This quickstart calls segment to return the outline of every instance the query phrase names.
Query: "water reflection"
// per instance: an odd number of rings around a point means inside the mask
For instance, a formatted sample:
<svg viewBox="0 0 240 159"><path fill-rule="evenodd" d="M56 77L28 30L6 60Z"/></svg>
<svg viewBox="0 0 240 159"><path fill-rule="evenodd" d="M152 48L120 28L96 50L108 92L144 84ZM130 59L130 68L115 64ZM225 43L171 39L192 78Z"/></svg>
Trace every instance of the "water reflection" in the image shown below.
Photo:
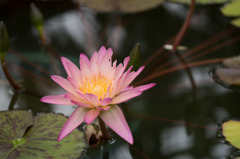
<svg viewBox="0 0 240 159"><path fill-rule="evenodd" d="M127 144L123 144L121 145L120 145L115 149L109 152L109 159L124 159L122 158L127 159L132 159L132 156L129 149L129 145Z"/></svg>
<svg viewBox="0 0 240 159"><path fill-rule="evenodd" d="M118 145L112 144L114 148L109 150L109 158L114 159L127 158L144 158L143 156L150 158L193 159L196 158L224 158L230 155L231 151L229 147L219 142L216 136L217 123L230 115L240 117L238 105L239 101L239 94L215 84L208 74L209 70L207 66L203 68L191 68L195 82L197 86L197 93L198 101L193 101L192 88L189 82L189 78L184 71L162 77L156 81L158 84L155 89L145 93L142 97L128 102L122 106L134 136L134 149L130 146L124 143ZM46 16L46 20L44 26L46 33L52 45L60 54L72 60L77 64L80 51L86 53L90 56L94 50L97 50L100 44L106 43L119 53L116 57L127 56L129 52L137 42L141 41L143 60L151 54L172 35L179 30L178 26L186 13L186 7L178 4L173 4L167 3L158 8L136 16L136 19L132 20L129 26L124 26L122 23L125 19L132 18L132 15L117 15L100 14L86 8L81 8L80 11L73 8L52 16ZM35 113L51 111L69 116L76 107L43 104L39 101L40 97L36 97L29 95L21 94L14 105L12 109L29 109ZM194 29L190 29L191 33L186 35L185 42L189 48L192 44L196 45L210 36L202 33L214 34L208 30L210 29L215 17L205 17L205 14L203 20L199 20L198 17L193 18L199 21ZM47 69L52 74L54 74L48 57L40 46L31 50L26 40L26 45L21 45L25 50L19 53L24 56ZM50 92L46 92L42 86L38 85L19 73L19 71L13 70L13 74L18 73L21 75L15 79L21 79L20 83L29 88L33 88L37 91L42 91L43 96L49 94L61 94L57 85L46 82L43 82L46 87L51 86ZM9 93L10 87L0 69L0 95L1 101L0 110L7 110L13 95ZM42 74L33 69L20 60L16 60L12 55L8 57L9 62L37 74ZM226 55L234 54L240 50L238 45L228 47L226 54L224 50L220 50L214 56ZM31 34L35 34L35 39L38 38L34 32L21 28L27 35ZM13 46L18 48L17 43L24 40L18 38ZM215 26L215 33L219 28L221 26ZM44 75L45 78L51 81L50 77ZM34 78L35 81L41 81L40 78ZM59 68L63 70L63 66L58 64ZM214 7L213 11L218 10L218 7ZM66 74L62 72L62 76L66 77ZM235 52L230 52L233 47ZM205 13L204 8L200 8ZM29 38L30 43L33 38ZM202 25L197 25L201 22Z"/></svg>
<svg viewBox="0 0 240 159"><path fill-rule="evenodd" d="M160 135L159 140L161 144L160 153L166 156L167 156L170 154L172 154L186 150L190 149L195 143L194 144L193 136L188 136L186 132L186 130L184 126L175 126L177 127L165 129Z"/></svg>
<svg viewBox="0 0 240 159"><path fill-rule="evenodd" d="M69 44L73 46L76 50L83 50L83 48L85 53L91 53L96 50L97 42L97 37L99 30L99 26L98 22L96 18L96 13L86 8L83 8L80 13L77 11L72 11L72 10L55 16L49 19L45 22L45 30L47 35L51 40L52 38L52 42L60 44L61 47L68 47ZM88 45L85 44L87 43Z"/></svg>

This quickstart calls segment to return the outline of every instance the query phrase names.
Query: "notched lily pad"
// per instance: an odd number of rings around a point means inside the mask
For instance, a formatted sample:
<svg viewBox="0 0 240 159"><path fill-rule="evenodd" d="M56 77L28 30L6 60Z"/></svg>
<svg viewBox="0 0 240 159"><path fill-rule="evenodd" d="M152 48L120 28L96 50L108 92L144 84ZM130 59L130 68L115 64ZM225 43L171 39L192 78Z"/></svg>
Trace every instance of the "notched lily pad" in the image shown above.
<svg viewBox="0 0 240 159"><path fill-rule="evenodd" d="M222 67L218 67L214 70L212 71L213 75L213 79L219 84L227 88L233 89L236 90L240 90L240 56L235 56L237 57L232 57L225 59L222 63Z"/></svg>
<svg viewBox="0 0 240 159"><path fill-rule="evenodd" d="M229 120L225 122L222 125L222 134L227 142L233 146L238 149L240 149L240 133L239 135L240 129L240 121L234 120Z"/></svg>
<svg viewBox="0 0 240 159"><path fill-rule="evenodd" d="M232 1L223 7L221 9L222 13L226 16L232 17L236 17L236 19L232 20L231 23L236 26L239 27L240 27L240 0L235 0L233 1Z"/></svg>
<svg viewBox="0 0 240 159"><path fill-rule="evenodd" d="M83 151L86 145L84 141L84 136L83 131L75 130L69 135L59 142L57 142L57 138L59 133L67 119L67 118L62 115L58 114L50 113L39 114L37 117L33 118L32 113L27 111L15 110L16 111L0 112L0 127L1 125L0 134L0 158L5 159L32 158L30 159L39 158L78 158Z"/></svg>
<svg viewBox="0 0 240 159"><path fill-rule="evenodd" d="M138 12L150 9L155 7L163 3L166 0L74 0L78 3L82 5L84 5L92 9L102 12L107 12L120 11L124 13L131 13Z"/></svg>

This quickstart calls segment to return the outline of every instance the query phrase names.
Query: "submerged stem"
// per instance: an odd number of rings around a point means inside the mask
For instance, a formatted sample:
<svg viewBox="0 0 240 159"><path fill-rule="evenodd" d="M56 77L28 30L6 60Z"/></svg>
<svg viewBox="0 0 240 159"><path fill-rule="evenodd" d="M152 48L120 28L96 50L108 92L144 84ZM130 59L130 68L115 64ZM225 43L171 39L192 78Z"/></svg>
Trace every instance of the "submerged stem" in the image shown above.
<svg viewBox="0 0 240 159"><path fill-rule="evenodd" d="M99 124L102 134L103 139L105 140L109 140L110 138L109 134L108 134L106 126L102 119L99 117L98 116L98 120Z"/></svg>

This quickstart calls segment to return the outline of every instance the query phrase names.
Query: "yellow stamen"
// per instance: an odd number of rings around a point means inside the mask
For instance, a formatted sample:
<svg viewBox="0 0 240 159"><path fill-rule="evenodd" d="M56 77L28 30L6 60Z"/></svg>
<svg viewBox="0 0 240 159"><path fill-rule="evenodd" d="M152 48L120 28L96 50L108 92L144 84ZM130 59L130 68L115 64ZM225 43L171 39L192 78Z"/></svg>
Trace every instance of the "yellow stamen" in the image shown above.
<svg viewBox="0 0 240 159"><path fill-rule="evenodd" d="M110 79L102 75L97 75L99 76L93 76L90 78L85 78L85 80L84 80L82 85L78 87L80 88L79 89L83 94L88 93L95 94L100 100L107 92L108 87L112 84L112 79Z"/></svg>

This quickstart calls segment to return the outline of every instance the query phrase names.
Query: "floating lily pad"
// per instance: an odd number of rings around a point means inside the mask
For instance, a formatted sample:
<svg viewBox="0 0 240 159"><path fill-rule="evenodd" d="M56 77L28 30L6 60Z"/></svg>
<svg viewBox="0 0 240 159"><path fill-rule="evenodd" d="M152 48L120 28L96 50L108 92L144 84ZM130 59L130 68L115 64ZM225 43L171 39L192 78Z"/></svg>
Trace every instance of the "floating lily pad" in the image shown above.
<svg viewBox="0 0 240 159"><path fill-rule="evenodd" d="M240 70L240 56L235 56L237 57L231 57L226 59L222 62L224 66L232 68L239 68Z"/></svg>
<svg viewBox="0 0 240 159"><path fill-rule="evenodd" d="M222 63L223 67L218 67L214 70L212 71L213 73L213 79L219 84L227 88L233 89L236 90L240 90L240 56L235 56L237 57L231 57L224 60L223 61Z"/></svg>
<svg viewBox="0 0 240 159"><path fill-rule="evenodd" d="M220 80L227 84L232 85L240 85L240 69L232 68L219 68L217 69L216 70L216 74Z"/></svg>
<svg viewBox="0 0 240 159"><path fill-rule="evenodd" d="M32 117L32 113L27 111L15 110L16 111L0 112L0 127L1 125L0 134L0 159L25 159L32 158L30 159L39 158L78 158L83 151L86 145L84 141L84 133L78 130L75 130L69 135L59 142L57 142L57 138L59 133L67 119L63 115L51 113L40 114L34 118Z"/></svg>
<svg viewBox="0 0 240 159"><path fill-rule="evenodd" d="M196 0L196 3L204 5L211 4L219 4L227 2L229 2L229 0ZM191 0L167 0L171 2L181 3L190 4L191 2Z"/></svg>
<svg viewBox="0 0 240 159"><path fill-rule="evenodd" d="M240 0L235 0L233 1L232 1L223 7L221 9L222 12L225 16L236 17L236 19L232 20L231 23L236 26L240 27Z"/></svg>
<svg viewBox="0 0 240 159"><path fill-rule="evenodd" d="M230 120L225 122L222 124L222 134L225 138L225 140L231 144L233 146L239 149L240 149L240 121L234 120Z"/></svg>
<svg viewBox="0 0 240 159"><path fill-rule="evenodd" d="M81 4L98 11L103 12L107 12L120 11L125 13L129 13L138 12L150 9L155 7L163 3L166 0L77 0L75 1Z"/></svg>

